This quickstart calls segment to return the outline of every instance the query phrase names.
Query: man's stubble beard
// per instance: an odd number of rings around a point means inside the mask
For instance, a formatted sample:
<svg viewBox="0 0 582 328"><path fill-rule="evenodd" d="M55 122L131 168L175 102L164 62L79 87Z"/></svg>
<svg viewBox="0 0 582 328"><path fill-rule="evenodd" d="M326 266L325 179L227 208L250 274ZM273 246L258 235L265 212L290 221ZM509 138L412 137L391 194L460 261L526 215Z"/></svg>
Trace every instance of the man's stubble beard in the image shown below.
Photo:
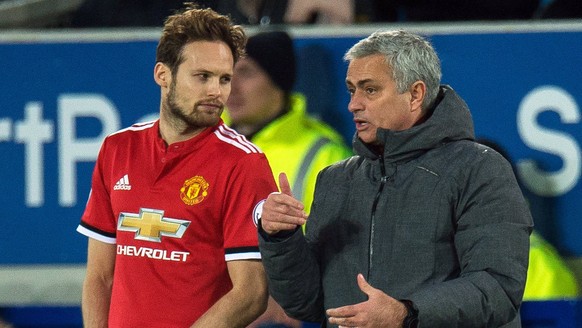
<svg viewBox="0 0 582 328"><path fill-rule="evenodd" d="M175 127L182 126L188 129L202 129L216 125L219 121L222 110L217 116L210 119L205 119L198 109L199 102L195 102L192 114L187 114L185 110L176 102L176 86L175 81L172 81L166 98L163 105L169 116L172 125L177 126Z"/></svg>

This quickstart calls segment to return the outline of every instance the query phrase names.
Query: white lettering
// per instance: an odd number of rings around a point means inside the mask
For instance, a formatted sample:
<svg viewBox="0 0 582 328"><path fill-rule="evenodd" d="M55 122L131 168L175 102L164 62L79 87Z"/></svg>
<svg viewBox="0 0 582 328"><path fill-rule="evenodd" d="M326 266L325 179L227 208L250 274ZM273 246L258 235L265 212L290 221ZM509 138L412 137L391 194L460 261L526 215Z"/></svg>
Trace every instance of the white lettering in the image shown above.
<svg viewBox="0 0 582 328"><path fill-rule="evenodd" d="M131 190L131 186L127 185L115 185L113 189L116 190Z"/></svg>
<svg viewBox="0 0 582 328"><path fill-rule="evenodd" d="M117 245L117 254L128 255L128 247L130 246Z"/></svg>
<svg viewBox="0 0 582 328"><path fill-rule="evenodd" d="M146 248L142 247L140 248L142 255L140 256L145 257L152 258L152 255L153 249L149 248Z"/></svg>
<svg viewBox="0 0 582 328"><path fill-rule="evenodd" d="M10 141L12 137L12 120L9 118L0 118L0 142L5 141Z"/></svg>
<svg viewBox="0 0 582 328"><path fill-rule="evenodd" d="M580 149L575 139L571 135L543 127L537 123L537 118L543 111L555 111L560 117L562 123L569 124L579 123L580 115L578 107L574 99L567 91L555 86L542 86L533 90L526 95L520 104L517 117L518 132L526 145L530 148L555 155L561 158L563 165L561 169L555 172L546 172L538 167L534 160L528 158L517 163L518 173L527 188L541 196L560 196L571 190L577 183L580 177L581 167L581 154Z"/></svg>
<svg viewBox="0 0 582 328"><path fill-rule="evenodd" d="M66 94L60 96L58 100L59 126L59 201L60 206L70 207L75 206L77 201L76 196L77 189L76 176L76 163L83 161L91 162L96 160L99 149L104 138L108 135L120 129L120 120L119 115L115 107L108 99L101 95L93 94ZM76 124L75 120L80 117L89 117L98 119L102 125L102 129L100 135L90 138L77 138L76 128Z"/></svg>
<svg viewBox="0 0 582 328"><path fill-rule="evenodd" d="M166 259L165 254L166 256L166 252L165 250L161 250L157 249L153 251L152 256L153 258L158 259Z"/></svg>
<svg viewBox="0 0 582 328"><path fill-rule="evenodd" d="M189 252L177 251L173 251L169 252L166 250L147 248L149 247L141 247L131 246L117 245L117 254L120 255L141 257L145 257L155 259L167 261L186 262Z"/></svg>
<svg viewBox="0 0 582 328"><path fill-rule="evenodd" d="M25 144L25 201L27 206L32 207L41 207L44 203L44 151L43 144L54 141L54 124L49 121L43 120L42 114L43 108L41 102L28 102L25 108L25 120L15 124L15 134L14 138L16 142Z"/></svg>
<svg viewBox="0 0 582 328"><path fill-rule="evenodd" d="M173 251L171 254L171 260L174 261L179 261L186 262L187 258L187 257L189 254L189 252L187 252Z"/></svg>

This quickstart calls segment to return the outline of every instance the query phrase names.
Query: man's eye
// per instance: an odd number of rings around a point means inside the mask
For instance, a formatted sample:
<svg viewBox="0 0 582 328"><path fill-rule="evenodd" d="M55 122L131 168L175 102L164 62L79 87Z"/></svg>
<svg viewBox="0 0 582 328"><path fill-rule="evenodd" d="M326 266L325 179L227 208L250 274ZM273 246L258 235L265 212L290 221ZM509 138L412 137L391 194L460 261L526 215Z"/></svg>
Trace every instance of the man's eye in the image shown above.
<svg viewBox="0 0 582 328"><path fill-rule="evenodd" d="M198 77L202 80L207 80L209 78L209 74L203 73L199 74L198 73Z"/></svg>

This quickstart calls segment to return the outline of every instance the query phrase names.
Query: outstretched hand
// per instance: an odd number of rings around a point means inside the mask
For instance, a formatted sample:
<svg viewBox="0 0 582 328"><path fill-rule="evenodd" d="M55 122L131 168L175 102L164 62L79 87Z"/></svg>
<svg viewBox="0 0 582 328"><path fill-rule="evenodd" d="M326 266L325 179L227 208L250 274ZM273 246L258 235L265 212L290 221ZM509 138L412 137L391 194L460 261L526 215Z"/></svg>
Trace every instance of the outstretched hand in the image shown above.
<svg viewBox="0 0 582 328"><path fill-rule="evenodd" d="M357 279L358 286L362 292L368 296L368 300L360 303L327 310L326 312L329 318L329 322L343 327L369 327L400 328L407 313L407 310L404 304L381 291L373 287L367 282L362 274L358 274Z"/></svg>
<svg viewBox="0 0 582 328"><path fill-rule="evenodd" d="M285 173L280 173L279 178L279 182L280 192L271 193L264 204L261 219L261 224L263 229L267 234L272 235L284 230L293 230L306 222L307 215L304 211L304 205L293 196L289 182Z"/></svg>

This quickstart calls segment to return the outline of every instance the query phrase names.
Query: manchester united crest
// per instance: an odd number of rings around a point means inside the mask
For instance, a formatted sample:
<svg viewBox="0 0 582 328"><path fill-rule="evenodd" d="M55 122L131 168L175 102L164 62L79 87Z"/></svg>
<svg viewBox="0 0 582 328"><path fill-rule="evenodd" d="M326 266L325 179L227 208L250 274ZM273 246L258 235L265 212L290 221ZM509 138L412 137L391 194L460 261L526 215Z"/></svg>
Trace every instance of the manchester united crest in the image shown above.
<svg viewBox="0 0 582 328"><path fill-rule="evenodd" d="M180 190L180 196L183 202L188 205L193 205L198 204L204 200L208 193L208 189L209 185L207 181L201 176L195 176L186 180L184 184Z"/></svg>

